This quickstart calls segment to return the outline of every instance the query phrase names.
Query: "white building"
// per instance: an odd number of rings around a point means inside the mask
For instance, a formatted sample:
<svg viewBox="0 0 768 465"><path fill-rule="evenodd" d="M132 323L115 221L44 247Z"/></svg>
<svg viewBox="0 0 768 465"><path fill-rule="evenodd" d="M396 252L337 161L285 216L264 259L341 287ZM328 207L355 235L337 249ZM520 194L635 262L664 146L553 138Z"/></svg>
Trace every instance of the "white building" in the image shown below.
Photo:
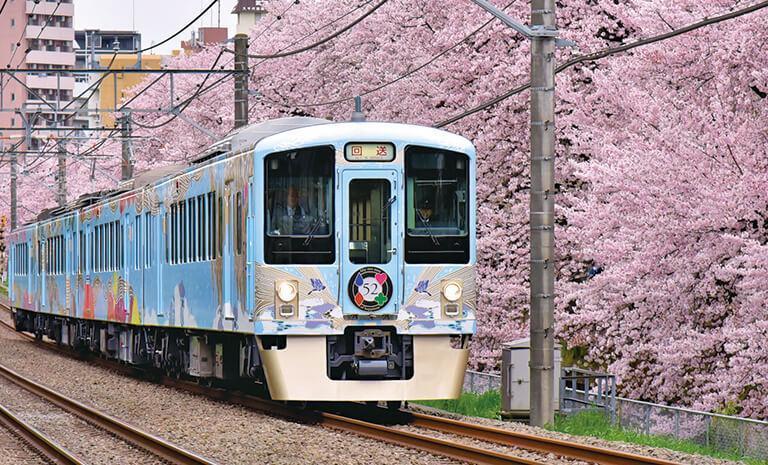
<svg viewBox="0 0 768 465"><path fill-rule="evenodd" d="M236 14L238 18L237 24L236 33L243 33L248 34L251 29L266 13L265 5L267 0L238 0L236 5L231 14Z"/></svg>

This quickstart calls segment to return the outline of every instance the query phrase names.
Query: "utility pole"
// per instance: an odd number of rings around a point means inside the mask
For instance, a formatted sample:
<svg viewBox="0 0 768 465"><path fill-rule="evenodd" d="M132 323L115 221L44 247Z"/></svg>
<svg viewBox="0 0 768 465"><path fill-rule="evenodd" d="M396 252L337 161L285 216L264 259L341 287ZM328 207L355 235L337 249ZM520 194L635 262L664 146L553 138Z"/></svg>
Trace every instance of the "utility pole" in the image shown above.
<svg viewBox="0 0 768 465"><path fill-rule="evenodd" d="M557 39L558 33L555 12L555 0L531 0L531 27L524 25L511 18L486 0L472 0L507 25L531 40L531 123L530 134L531 156L530 226L530 301L530 425L543 426L554 422L554 393L555 383L554 362L554 194L555 123L554 119L555 65L555 50L557 45L573 45L569 42Z"/></svg>
<svg viewBox="0 0 768 465"><path fill-rule="evenodd" d="M131 156L130 143L130 136L131 132L130 125L130 112L126 112L120 117L121 131L121 135L122 139L121 143L122 147L121 172L121 181L125 181L130 180L133 176L133 164Z"/></svg>
<svg viewBox="0 0 768 465"><path fill-rule="evenodd" d="M554 379L556 375L554 371L554 298L555 294L554 225L554 206L555 184L554 180L555 134L555 61L556 35L533 36L531 47L531 87L530 94L531 116L530 142L531 146L530 235L531 248L530 255L530 304L530 424L538 426L554 423ZM555 11L555 0L531 0L531 26L533 30L557 31Z"/></svg>
<svg viewBox="0 0 768 465"><path fill-rule="evenodd" d="M237 128L248 124L248 80L249 76L248 67L248 35L240 33L235 35L235 62L234 66L235 72L234 107L234 127Z"/></svg>
<svg viewBox="0 0 768 465"><path fill-rule="evenodd" d="M16 154L12 152L8 152L8 156L10 157L10 213L11 231L15 230L17 225L17 161Z"/></svg>
<svg viewBox="0 0 768 465"><path fill-rule="evenodd" d="M58 138L57 143L58 172L57 179L58 183L57 198L59 207L65 207L67 200L66 165L65 151L64 142Z"/></svg>

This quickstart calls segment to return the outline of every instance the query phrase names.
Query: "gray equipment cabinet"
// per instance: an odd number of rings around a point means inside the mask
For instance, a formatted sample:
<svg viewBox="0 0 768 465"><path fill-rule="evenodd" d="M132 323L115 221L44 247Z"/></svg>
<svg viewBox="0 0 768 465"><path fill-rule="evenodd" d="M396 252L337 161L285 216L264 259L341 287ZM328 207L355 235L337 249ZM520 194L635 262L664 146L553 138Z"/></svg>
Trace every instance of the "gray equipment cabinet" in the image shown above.
<svg viewBox="0 0 768 465"><path fill-rule="evenodd" d="M526 338L507 343L502 345L502 415L510 417L528 417L530 412L530 340ZM554 369L552 373L553 379L553 386L558 386L561 367L560 345L555 345L555 354ZM553 401L554 409L559 409L559 389L553 389Z"/></svg>

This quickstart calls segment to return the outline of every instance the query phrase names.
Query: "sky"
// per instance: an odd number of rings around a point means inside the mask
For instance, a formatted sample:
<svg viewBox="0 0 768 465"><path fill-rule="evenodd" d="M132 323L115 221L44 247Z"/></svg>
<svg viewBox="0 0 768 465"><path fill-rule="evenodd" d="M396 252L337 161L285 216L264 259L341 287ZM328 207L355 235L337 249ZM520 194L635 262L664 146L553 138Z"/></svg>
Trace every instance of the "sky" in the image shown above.
<svg viewBox="0 0 768 465"><path fill-rule="evenodd" d="M75 13L74 18L74 29L135 30L142 34L142 46L146 47L163 40L176 32L209 5L212 0L74 0ZM192 26L167 43L152 52L162 54L169 54L174 49L180 49L180 40L189 40L192 31L201 26L217 26L220 5L221 26L229 28L229 35L234 36L237 17L231 13L237 0L221 0L212 9Z"/></svg>

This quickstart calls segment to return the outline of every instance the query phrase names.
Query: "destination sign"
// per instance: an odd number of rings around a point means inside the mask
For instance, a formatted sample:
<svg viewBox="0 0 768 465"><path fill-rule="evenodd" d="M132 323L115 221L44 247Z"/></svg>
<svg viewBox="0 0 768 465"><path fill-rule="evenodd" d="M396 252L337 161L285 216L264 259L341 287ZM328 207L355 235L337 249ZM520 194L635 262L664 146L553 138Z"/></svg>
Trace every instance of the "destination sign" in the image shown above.
<svg viewBox="0 0 768 465"><path fill-rule="evenodd" d="M345 158L350 161L363 161L386 162L394 160L395 154L395 149L393 144L389 143L351 143L346 145L345 152Z"/></svg>

